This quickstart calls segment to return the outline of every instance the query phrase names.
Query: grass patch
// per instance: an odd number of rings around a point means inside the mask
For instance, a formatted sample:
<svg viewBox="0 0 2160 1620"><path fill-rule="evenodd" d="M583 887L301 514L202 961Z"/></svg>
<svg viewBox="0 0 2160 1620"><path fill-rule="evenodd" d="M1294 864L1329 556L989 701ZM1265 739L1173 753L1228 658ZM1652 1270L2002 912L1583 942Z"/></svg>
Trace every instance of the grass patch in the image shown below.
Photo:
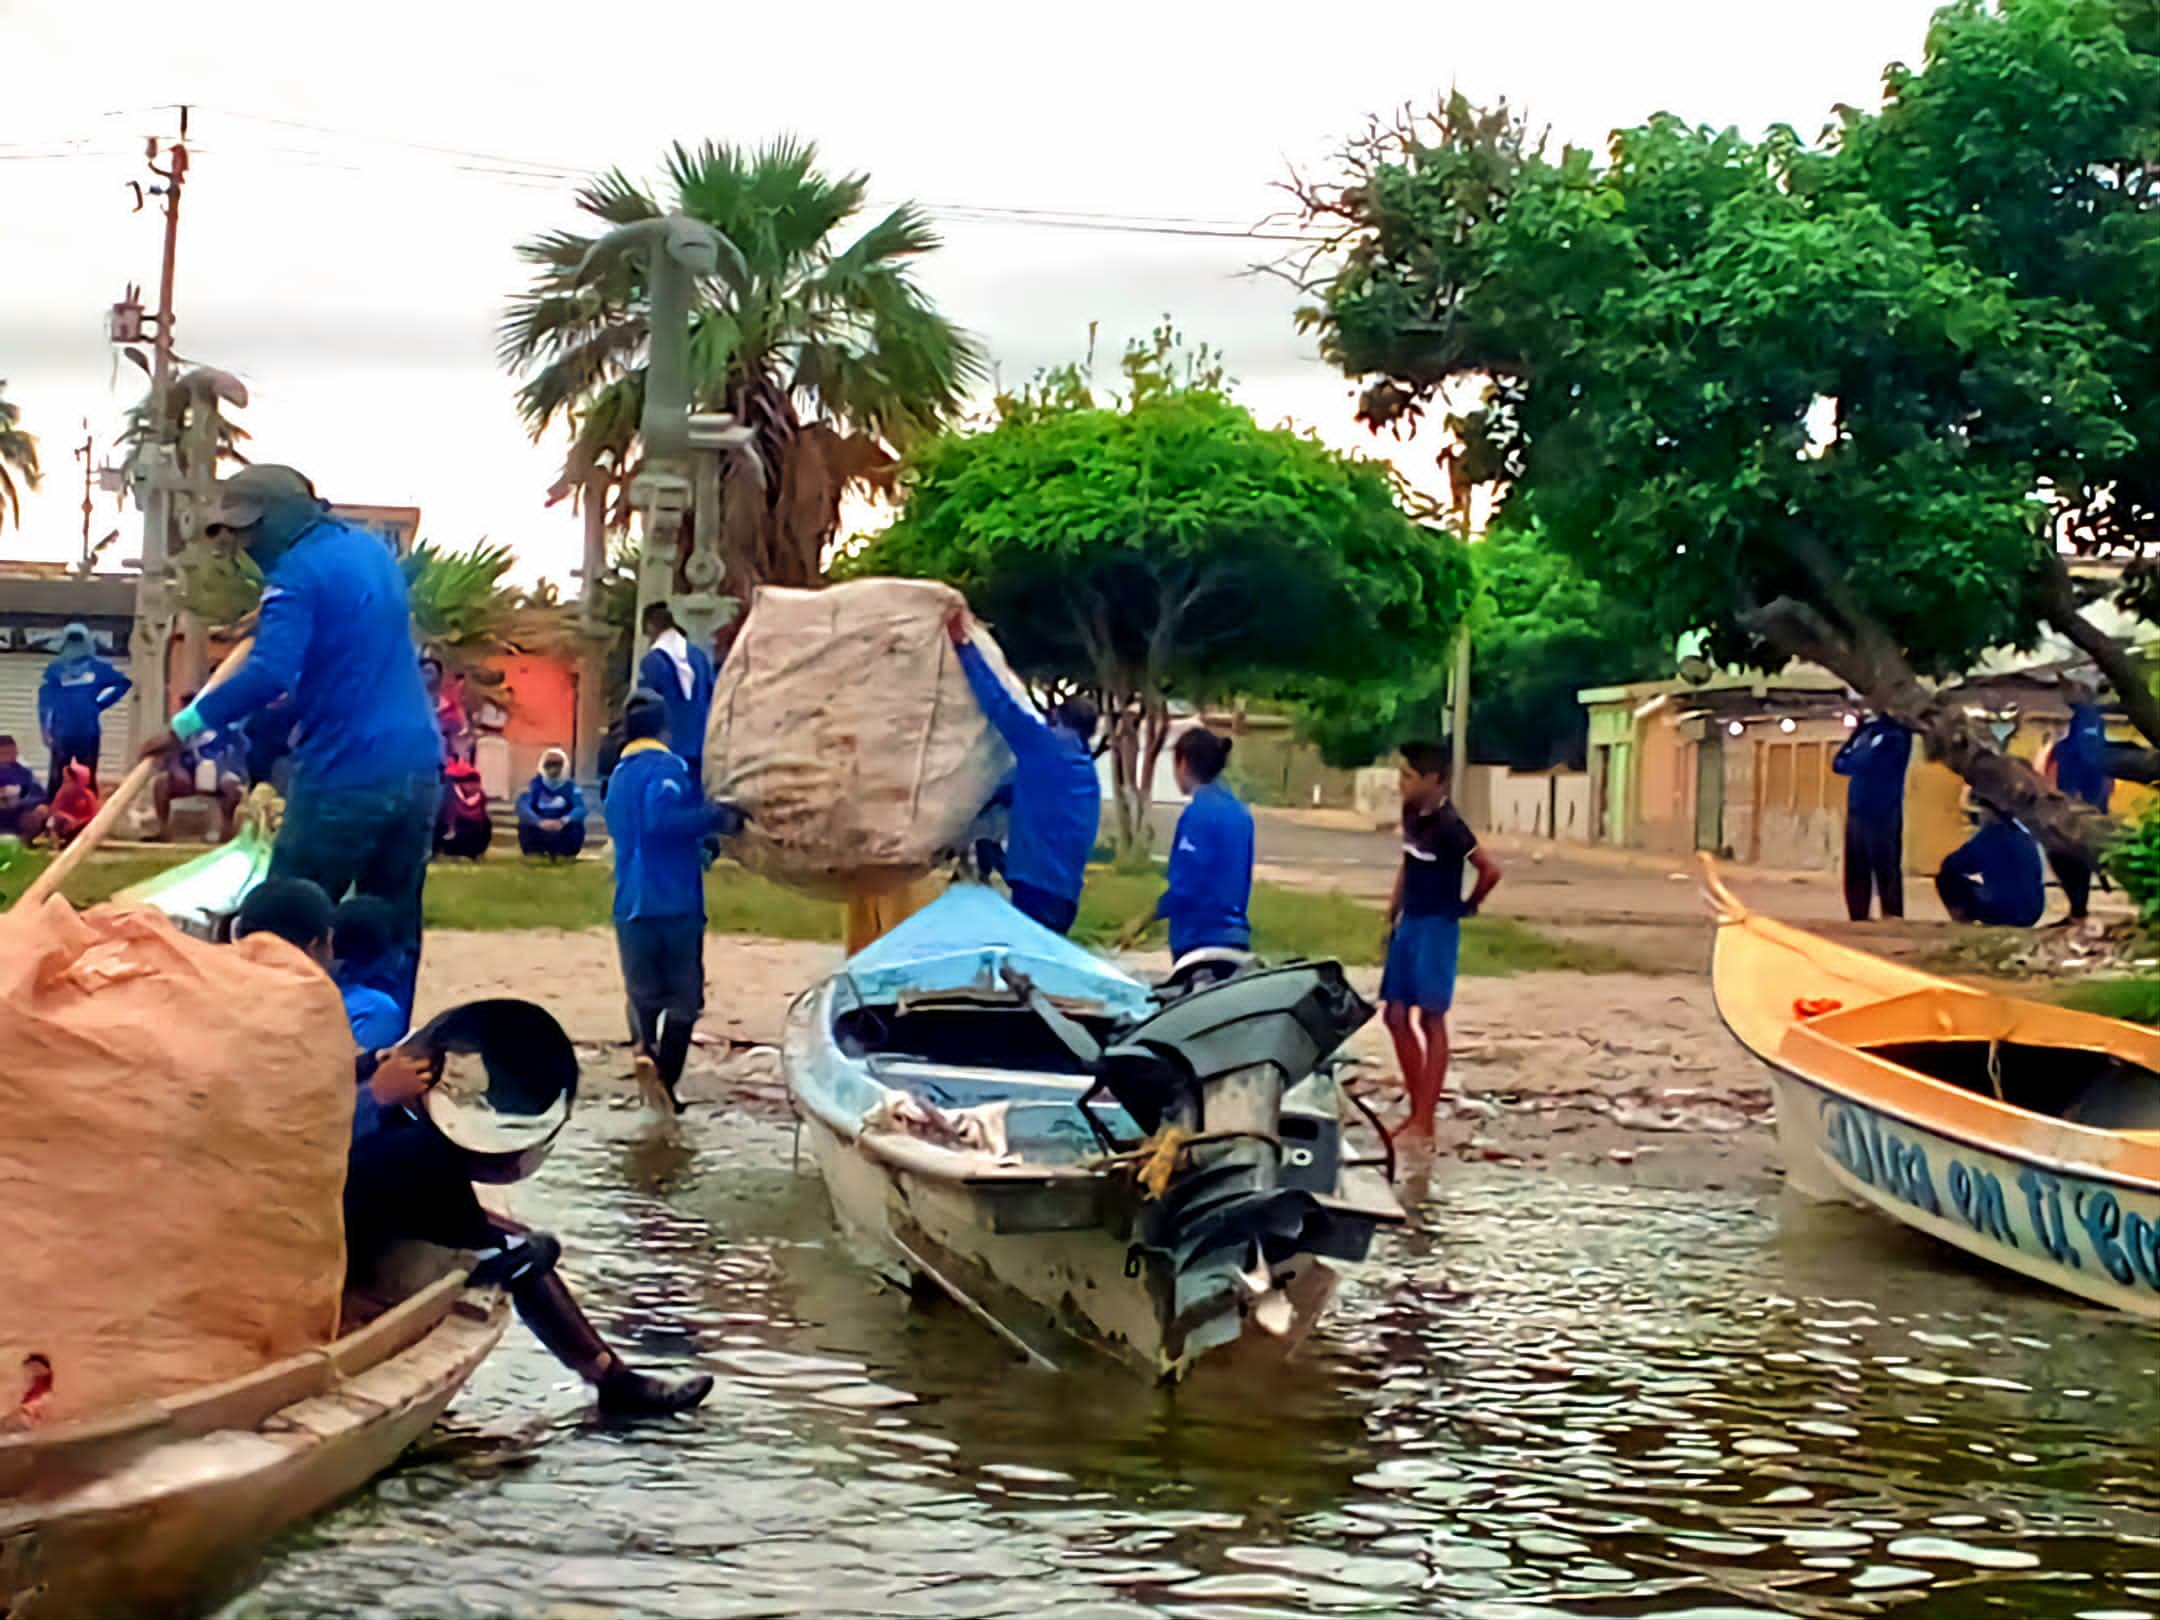
<svg viewBox="0 0 2160 1620"><path fill-rule="evenodd" d="M2084 979L2064 985L2055 999L2063 1006L2074 1010L2141 1024L2160 1024L2160 978L2125 977Z"/></svg>
<svg viewBox="0 0 2160 1620"><path fill-rule="evenodd" d="M613 870L603 858L552 866L502 855L479 862L439 862L429 872L425 916L429 927L487 931L556 928L577 931L611 924ZM1335 958L1351 966L1376 966L1384 957L1384 917L1380 907L1341 895L1259 883L1250 901L1256 948L1268 958ZM838 942L842 928L841 906L798 893L723 861L705 879L711 930L794 940ZM1471 977L1539 970L1599 973L1642 971L1624 952L1553 937L1510 918L1479 916L1465 923L1460 972ZM1151 909L1163 886L1159 872L1126 870L1091 866L1073 936L1082 945L1106 949L1133 919ZM95 904L201 851L184 848L93 857L66 886L67 897L80 906ZM27 853L0 872L0 911L13 902L49 858Z"/></svg>

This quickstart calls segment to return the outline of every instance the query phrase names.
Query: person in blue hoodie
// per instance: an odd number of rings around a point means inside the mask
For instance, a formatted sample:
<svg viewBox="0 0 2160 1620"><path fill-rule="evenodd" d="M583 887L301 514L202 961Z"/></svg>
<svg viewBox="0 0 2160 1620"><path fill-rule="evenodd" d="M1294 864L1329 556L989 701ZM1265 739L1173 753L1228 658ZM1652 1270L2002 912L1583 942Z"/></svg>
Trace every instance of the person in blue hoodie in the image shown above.
<svg viewBox="0 0 2160 1620"><path fill-rule="evenodd" d="M50 755L47 797L57 794L68 763L84 763L95 787L101 750L102 716L132 689L132 681L96 654L90 630L77 621L65 626L59 648L43 673L38 700L40 727Z"/></svg>
<svg viewBox="0 0 2160 1620"><path fill-rule="evenodd" d="M1979 827L1972 837L1944 860L1937 878L1938 893L1953 922L2028 928L2038 921L2045 907L2045 884L2042 853L2034 836L2020 823L1988 806L1979 811Z"/></svg>
<svg viewBox="0 0 2160 1620"><path fill-rule="evenodd" d="M1904 796L1911 749L1911 732L1890 716L1878 715L1859 727L1834 758L1833 770L1848 779L1844 853L1844 888L1849 917L1854 922L1868 921L1872 901L1879 896L1883 919L1898 919L1904 916L1902 877Z"/></svg>
<svg viewBox="0 0 2160 1620"><path fill-rule="evenodd" d="M957 603L947 615L946 628L977 703L1015 756L1008 835L1003 864L1013 903L1023 914L1059 934L1068 933L1076 918L1087 862L1100 832L1101 790L1091 746L1099 715L1086 697L1068 698L1045 719L1012 696L971 641L967 609Z"/></svg>
<svg viewBox="0 0 2160 1620"><path fill-rule="evenodd" d="M583 850L587 833L588 810L578 784L569 776L569 759L562 749L548 749L541 758L539 770L516 801L520 849L525 855L556 859L573 859Z"/></svg>
<svg viewBox="0 0 2160 1620"><path fill-rule="evenodd" d="M267 578L253 649L238 671L174 715L170 729L145 743L145 755L165 757L206 730L233 732L285 693L295 734L290 789L271 864L271 876L312 881L337 900L352 892L379 897L394 909L401 960L399 1003L410 1012L420 956L423 893L441 795L443 746L414 652L407 588L396 557L380 538L337 522L307 479L289 467L259 464L222 481L205 533L248 554Z"/></svg>
<svg viewBox="0 0 2160 1620"><path fill-rule="evenodd" d="M1169 949L1174 962L1202 949L1249 950L1251 933L1248 911L1254 861L1254 823L1249 809L1219 780L1232 748L1231 740L1197 726L1181 735L1172 754L1177 783L1189 799L1177 822L1168 863L1167 888L1157 903L1156 914L1169 923Z"/></svg>
<svg viewBox="0 0 2160 1620"><path fill-rule="evenodd" d="M666 602L654 602L646 608L641 624L650 646L639 666L638 686L659 695L666 706L668 746L684 761L693 784L702 784L702 756L716 677L714 664L705 649L689 643Z"/></svg>
<svg viewBox="0 0 2160 1620"><path fill-rule="evenodd" d="M2070 704L2068 733L2054 746L2049 761L2059 791L2107 813L2115 786L2108 772L2108 743L2104 713L2091 693L2085 690ZM2067 923L2077 923L2086 920L2095 872L2093 862L2076 853L2049 850L2047 860L2063 890L2068 907Z"/></svg>
<svg viewBox="0 0 2160 1620"><path fill-rule="evenodd" d="M635 1072L641 1094L656 1111L680 1113L678 1090L704 997L705 841L739 831L744 817L731 806L706 801L683 761L667 745L668 705L660 695L641 688L630 696L623 714L625 744L607 787L604 808L615 861L614 921L636 1052Z"/></svg>

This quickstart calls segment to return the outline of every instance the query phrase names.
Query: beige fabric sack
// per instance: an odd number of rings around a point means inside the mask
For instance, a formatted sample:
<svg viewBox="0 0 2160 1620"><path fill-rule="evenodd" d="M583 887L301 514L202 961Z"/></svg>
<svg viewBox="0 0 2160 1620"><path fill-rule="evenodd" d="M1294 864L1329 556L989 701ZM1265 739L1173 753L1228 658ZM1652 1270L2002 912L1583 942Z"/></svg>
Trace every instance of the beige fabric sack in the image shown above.
<svg viewBox="0 0 2160 1620"><path fill-rule="evenodd" d="M942 625L948 608L963 600L952 588L930 580L868 579L817 590L762 587L718 677L704 753L706 790L741 806L753 819L728 850L746 865L780 882L833 898L892 890L925 875L940 852L956 846L1014 761L977 704ZM999 649L978 625L972 639L1007 686L1020 693Z"/></svg>
<svg viewBox="0 0 2160 1620"><path fill-rule="evenodd" d="M265 936L218 947L185 936L158 913L101 907L80 915L58 899L0 918L0 1321L0 1429L75 1419L245 1375L335 1337L345 1267L341 1203L354 1103L353 1045L337 988L293 947ZM19 1409L26 1357L51 1363L51 1391L27 1414Z"/></svg>

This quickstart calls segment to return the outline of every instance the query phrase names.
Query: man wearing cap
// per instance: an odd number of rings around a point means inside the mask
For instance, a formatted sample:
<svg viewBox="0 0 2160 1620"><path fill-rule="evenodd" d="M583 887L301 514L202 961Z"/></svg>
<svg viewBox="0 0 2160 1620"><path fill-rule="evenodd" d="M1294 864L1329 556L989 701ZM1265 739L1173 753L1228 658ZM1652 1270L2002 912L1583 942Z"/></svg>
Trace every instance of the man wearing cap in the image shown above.
<svg viewBox="0 0 2160 1620"><path fill-rule="evenodd" d="M79 762L86 767L94 785L98 769L103 714L131 690L131 680L97 655L90 630L77 621L64 627L58 650L43 674L38 701L39 724L50 755L47 795L57 794L70 764Z"/></svg>
<svg viewBox="0 0 2160 1620"><path fill-rule="evenodd" d="M335 898L354 892L379 898L391 908L401 960L401 1003L409 1013L420 951L421 902L441 785L442 743L415 656L406 586L395 556L380 539L338 523L305 477L286 466L248 466L220 484L206 533L253 558L266 579L253 649L238 671L174 715L170 730L145 743L145 755L165 755L207 730L231 731L284 695L294 729L291 782L270 875L313 881Z"/></svg>

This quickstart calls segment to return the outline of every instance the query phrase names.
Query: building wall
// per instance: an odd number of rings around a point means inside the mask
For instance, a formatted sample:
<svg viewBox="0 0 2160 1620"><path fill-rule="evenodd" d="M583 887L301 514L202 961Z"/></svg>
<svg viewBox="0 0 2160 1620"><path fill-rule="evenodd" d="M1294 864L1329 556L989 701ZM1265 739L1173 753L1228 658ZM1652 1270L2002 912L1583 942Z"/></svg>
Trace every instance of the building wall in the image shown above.
<svg viewBox="0 0 2160 1620"><path fill-rule="evenodd" d="M1638 729L1638 794L1636 810L1636 843L1643 848L1669 854L1684 854L1694 848L1694 751L1682 734L1678 718L1668 705L1645 716Z"/></svg>

